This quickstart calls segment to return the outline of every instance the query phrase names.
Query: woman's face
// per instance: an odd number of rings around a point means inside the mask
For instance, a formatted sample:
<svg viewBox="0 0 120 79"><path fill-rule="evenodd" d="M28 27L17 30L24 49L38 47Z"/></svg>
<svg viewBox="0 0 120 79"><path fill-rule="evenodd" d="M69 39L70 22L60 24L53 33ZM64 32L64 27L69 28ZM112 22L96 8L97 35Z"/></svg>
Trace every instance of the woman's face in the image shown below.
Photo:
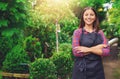
<svg viewBox="0 0 120 79"><path fill-rule="evenodd" d="M89 9L85 11L83 15L83 19L85 23L85 25L93 25L94 20L95 22L96 17L94 11L90 9Z"/></svg>

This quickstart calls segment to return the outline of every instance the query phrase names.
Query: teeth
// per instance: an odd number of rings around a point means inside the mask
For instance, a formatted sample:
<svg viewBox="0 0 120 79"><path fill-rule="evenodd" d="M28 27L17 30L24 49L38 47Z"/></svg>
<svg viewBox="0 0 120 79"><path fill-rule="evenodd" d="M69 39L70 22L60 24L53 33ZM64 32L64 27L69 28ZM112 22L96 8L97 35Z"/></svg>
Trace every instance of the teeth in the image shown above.
<svg viewBox="0 0 120 79"><path fill-rule="evenodd" d="M91 20L86 20L89 22L91 22Z"/></svg>
<svg viewBox="0 0 120 79"><path fill-rule="evenodd" d="M92 20L88 20L86 21L90 21Z"/></svg>
<svg viewBox="0 0 120 79"><path fill-rule="evenodd" d="M91 21L91 19L87 19L87 21Z"/></svg>

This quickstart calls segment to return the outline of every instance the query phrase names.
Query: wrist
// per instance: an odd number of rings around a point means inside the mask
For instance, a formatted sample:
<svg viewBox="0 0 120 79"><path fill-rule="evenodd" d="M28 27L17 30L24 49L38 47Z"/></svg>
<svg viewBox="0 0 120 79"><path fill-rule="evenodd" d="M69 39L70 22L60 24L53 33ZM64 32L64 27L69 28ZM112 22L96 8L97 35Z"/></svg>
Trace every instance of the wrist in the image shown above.
<svg viewBox="0 0 120 79"><path fill-rule="evenodd" d="M92 52L92 47L90 47L89 49L88 47L88 52Z"/></svg>

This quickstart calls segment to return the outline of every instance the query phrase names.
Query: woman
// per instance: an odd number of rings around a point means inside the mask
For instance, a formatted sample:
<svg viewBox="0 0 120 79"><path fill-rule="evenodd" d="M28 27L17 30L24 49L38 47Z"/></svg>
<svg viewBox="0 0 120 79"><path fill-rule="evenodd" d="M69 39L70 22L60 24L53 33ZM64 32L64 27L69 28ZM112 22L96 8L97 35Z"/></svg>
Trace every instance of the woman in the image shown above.
<svg viewBox="0 0 120 79"><path fill-rule="evenodd" d="M88 7L84 9L81 17L81 22L79 28L74 31L73 35L72 46L73 54L75 57L75 61L73 70L72 79L105 79L103 66L102 61L101 55L102 56L108 56L109 54L109 50L110 52L109 46L108 46L106 38L102 30L99 29L99 22L97 14L95 10L91 7Z"/></svg>

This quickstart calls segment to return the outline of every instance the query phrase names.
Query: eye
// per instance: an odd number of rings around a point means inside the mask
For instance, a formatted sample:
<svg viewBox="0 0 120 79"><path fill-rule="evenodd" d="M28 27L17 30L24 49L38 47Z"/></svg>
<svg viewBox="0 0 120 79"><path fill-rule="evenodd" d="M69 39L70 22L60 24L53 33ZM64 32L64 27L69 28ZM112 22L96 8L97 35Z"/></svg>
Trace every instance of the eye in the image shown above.
<svg viewBox="0 0 120 79"><path fill-rule="evenodd" d="M83 15L88 16L88 14L86 13Z"/></svg>
<svg viewBox="0 0 120 79"><path fill-rule="evenodd" d="M95 16L95 14L90 14L91 16Z"/></svg>

